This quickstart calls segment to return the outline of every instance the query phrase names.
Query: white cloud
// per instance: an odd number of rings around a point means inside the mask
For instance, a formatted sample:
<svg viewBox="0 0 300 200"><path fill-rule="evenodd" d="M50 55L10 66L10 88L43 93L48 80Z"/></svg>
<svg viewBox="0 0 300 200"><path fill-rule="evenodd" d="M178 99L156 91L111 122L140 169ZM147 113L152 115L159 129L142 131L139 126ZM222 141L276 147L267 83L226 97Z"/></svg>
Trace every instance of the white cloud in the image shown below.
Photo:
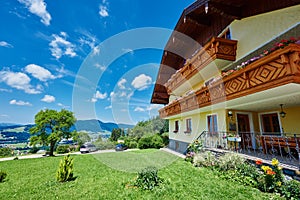
<svg viewBox="0 0 300 200"><path fill-rule="evenodd" d="M97 64L94 64L94 66L102 71L105 71L106 70L106 66L102 65L99 64L99 63L95 63Z"/></svg>
<svg viewBox="0 0 300 200"><path fill-rule="evenodd" d="M147 109L149 111L159 109L163 107L164 106L156 104L152 104L148 106Z"/></svg>
<svg viewBox="0 0 300 200"><path fill-rule="evenodd" d="M98 46L94 47L92 49L93 52L91 53L94 55L99 55L100 51L100 47Z"/></svg>
<svg viewBox="0 0 300 200"><path fill-rule="evenodd" d="M64 55L71 57L73 57L77 56L76 52L75 51L75 45L74 45L70 42L66 40L67 35L65 32L61 32L60 35L52 34L52 36L54 39L50 42L49 46L50 46L51 55L55 57L57 59L59 59Z"/></svg>
<svg viewBox="0 0 300 200"><path fill-rule="evenodd" d="M11 93L12 91L12 90L1 88L0 87L0 92L7 92Z"/></svg>
<svg viewBox="0 0 300 200"><path fill-rule="evenodd" d="M117 84L120 90L121 89L125 89L125 85L124 84L128 81L124 78L122 78Z"/></svg>
<svg viewBox="0 0 300 200"><path fill-rule="evenodd" d="M55 102L55 97L50 95L46 95L40 100L47 103L50 103Z"/></svg>
<svg viewBox="0 0 300 200"><path fill-rule="evenodd" d="M61 103L57 103L57 105L63 108L69 108L71 106L67 106Z"/></svg>
<svg viewBox="0 0 300 200"><path fill-rule="evenodd" d="M94 103L97 102L97 98L91 98L90 102Z"/></svg>
<svg viewBox="0 0 300 200"><path fill-rule="evenodd" d="M107 93L101 93L98 91L96 91L96 92L92 98L91 98L90 102L94 103L97 102L98 99L103 99L107 98Z"/></svg>
<svg viewBox="0 0 300 200"><path fill-rule="evenodd" d="M18 0L19 2L23 4L28 8L30 12L40 17L41 18L41 22L46 25L50 25L51 17L51 15L49 13L46 9L46 2L45 4L44 0Z"/></svg>
<svg viewBox="0 0 300 200"><path fill-rule="evenodd" d="M105 99L107 97L107 93L101 93L98 91L96 91L96 94L94 96L95 98L100 99Z"/></svg>
<svg viewBox="0 0 300 200"><path fill-rule="evenodd" d="M1 114L0 117L3 118L8 118L9 116L5 114Z"/></svg>
<svg viewBox="0 0 300 200"><path fill-rule="evenodd" d="M124 48L121 50L125 53L130 53L132 56L134 53L134 51L132 49L128 48Z"/></svg>
<svg viewBox="0 0 300 200"><path fill-rule="evenodd" d="M145 110L146 109L139 107L137 107L133 110L136 112L144 112Z"/></svg>
<svg viewBox="0 0 300 200"><path fill-rule="evenodd" d="M152 83L152 79L151 77L144 74L142 74L138 76L134 78L134 79L131 84L134 88L140 91L148 88Z"/></svg>
<svg viewBox="0 0 300 200"><path fill-rule="evenodd" d="M5 83L9 86L16 89L21 90L22 90L26 93L31 94L37 94L41 93L41 87L34 88L30 83L31 79L25 73L19 72L1 71L0 72L0 82L4 82Z"/></svg>
<svg viewBox="0 0 300 200"><path fill-rule="evenodd" d="M28 102L13 100L12 99L9 103L12 105L25 106L32 106L32 104Z"/></svg>
<svg viewBox="0 0 300 200"><path fill-rule="evenodd" d="M113 108L112 107L112 105L108 106L107 107L106 105L105 110Z"/></svg>
<svg viewBox="0 0 300 200"><path fill-rule="evenodd" d="M51 72L44 68L35 64L30 64L25 67L25 71L30 74L37 79L44 82L50 79L53 79L57 78L55 76L51 74Z"/></svg>
<svg viewBox="0 0 300 200"><path fill-rule="evenodd" d="M107 6L103 5L100 5L99 8L99 15L102 17L108 17L109 15Z"/></svg>
<svg viewBox="0 0 300 200"><path fill-rule="evenodd" d="M13 45L10 44L5 41L0 41L0 46L2 47L13 48Z"/></svg>

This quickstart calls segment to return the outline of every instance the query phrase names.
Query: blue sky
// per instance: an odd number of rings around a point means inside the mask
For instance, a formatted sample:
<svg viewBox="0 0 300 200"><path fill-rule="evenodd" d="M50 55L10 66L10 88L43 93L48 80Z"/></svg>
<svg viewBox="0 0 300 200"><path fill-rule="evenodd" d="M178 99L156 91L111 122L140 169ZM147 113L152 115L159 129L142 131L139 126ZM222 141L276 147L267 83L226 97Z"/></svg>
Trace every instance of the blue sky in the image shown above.
<svg viewBox="0 0 300 200"><path fill-rule="evenodd" d="M154 0L150 1L140 0L21 0L0 0L0 56L0 122L9 122L25 124L34 122L34 116L39 110L47 108L59 110L63 108L73 111L77 119L87 119L96 118L106 122L113 122L134 124L139 121L147 119L158 114L159 106L149 104L162 55L162 50L172 29L176 24L184 8L191 4L194 0Z"/></svg>

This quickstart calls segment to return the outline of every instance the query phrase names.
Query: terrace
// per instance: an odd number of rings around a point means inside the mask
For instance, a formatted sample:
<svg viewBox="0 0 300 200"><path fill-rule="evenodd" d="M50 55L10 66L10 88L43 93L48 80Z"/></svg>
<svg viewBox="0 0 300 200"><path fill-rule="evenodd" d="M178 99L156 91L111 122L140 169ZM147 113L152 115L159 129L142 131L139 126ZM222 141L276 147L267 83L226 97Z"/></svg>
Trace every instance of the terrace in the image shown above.
<svg viewBox="0 0 300 200"><path fill-rule="evenodd" d="M278 159L282 163L285 170L285 173L291 176L300 178L297 173L300 169L300 134L291 134L269 133L245 132L213 132L203 131L196 140L203 141L203 146L208 150L218 153L224 153L232 151L243 154L245 158L254 162L258 159L262 159L265 163L269 163L274 158Z"/></svg>

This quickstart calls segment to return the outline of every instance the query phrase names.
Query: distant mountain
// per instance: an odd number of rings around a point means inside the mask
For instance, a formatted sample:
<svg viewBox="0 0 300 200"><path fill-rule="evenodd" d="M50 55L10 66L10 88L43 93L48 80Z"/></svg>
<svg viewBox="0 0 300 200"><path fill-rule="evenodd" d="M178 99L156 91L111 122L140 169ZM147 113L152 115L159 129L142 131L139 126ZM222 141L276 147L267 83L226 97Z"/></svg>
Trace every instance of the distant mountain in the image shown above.
<svg viewBox="0 0 300 200"><path fill-rule="evenodd" d="M17 125L19 124L9 123L0 123L0 127L4 127Z"/></svg>
<svg viewBox="0 0 300 200"><path fill-rule="evenodd" d="M92 120L78 120L75 125L75 129L78 131L83 131L83 130L91 132L102 132L107 131L111 132L114 128L131 128L135 127L133 125L123 124L118 124L109 122L107 123L94 119L90 119Z"/></svg>
<svg viewBox="0 0 300 200"><path fill-rule="evenodd" d="M3 143L10 143L25 142L30 138L29 129L35 125L33 124L24 125L9 123L0 123L0 144ZM99 120L93 119L91 120L78 120L75 124L75 126L71 128L71 131L75 130L80 131L87 131L91 133L91 134L95 133L104 132L111 132L115 128L131 128L135 127L133 125L123 124L109 123L105 123Z"/></svg>

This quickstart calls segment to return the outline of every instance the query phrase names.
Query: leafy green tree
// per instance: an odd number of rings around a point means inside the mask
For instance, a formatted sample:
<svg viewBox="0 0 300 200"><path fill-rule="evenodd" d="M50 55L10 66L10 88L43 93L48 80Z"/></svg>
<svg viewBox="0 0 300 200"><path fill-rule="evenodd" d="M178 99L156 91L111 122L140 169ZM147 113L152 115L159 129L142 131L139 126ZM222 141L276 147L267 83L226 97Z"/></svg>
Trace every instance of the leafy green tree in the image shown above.
<svg viewBox="0 0 300 200"><path fill-rule="evenodd" d="M84 143L92 141L91 140L91 138L87 132L74 132L73 139L73 140L77 142L79 147L84 144Z"/></svg>
<svg viewBox="0 0 300 200"><path fill-rule="evenodd" d="M72 134L69 129L73 126L76 121L76 119L73 114L73 112L63 109L59 112L55 110L45 109L47 110L42 110L38 112L35 116L35 126L30 129L30 134L32 134L30 141L31 145L39 144L46 145L50 145L50 150L49 155L53 157L54 148L55 144L63 138L69 139Z"/></svg>
<svg viewBox="0 0 300 200"><path fill-rule="evenodd" d="M123 129L119 128L114 128L112 131L110 138L111 141L117 141L120 137L125 135L125 133Z"/></svg>

